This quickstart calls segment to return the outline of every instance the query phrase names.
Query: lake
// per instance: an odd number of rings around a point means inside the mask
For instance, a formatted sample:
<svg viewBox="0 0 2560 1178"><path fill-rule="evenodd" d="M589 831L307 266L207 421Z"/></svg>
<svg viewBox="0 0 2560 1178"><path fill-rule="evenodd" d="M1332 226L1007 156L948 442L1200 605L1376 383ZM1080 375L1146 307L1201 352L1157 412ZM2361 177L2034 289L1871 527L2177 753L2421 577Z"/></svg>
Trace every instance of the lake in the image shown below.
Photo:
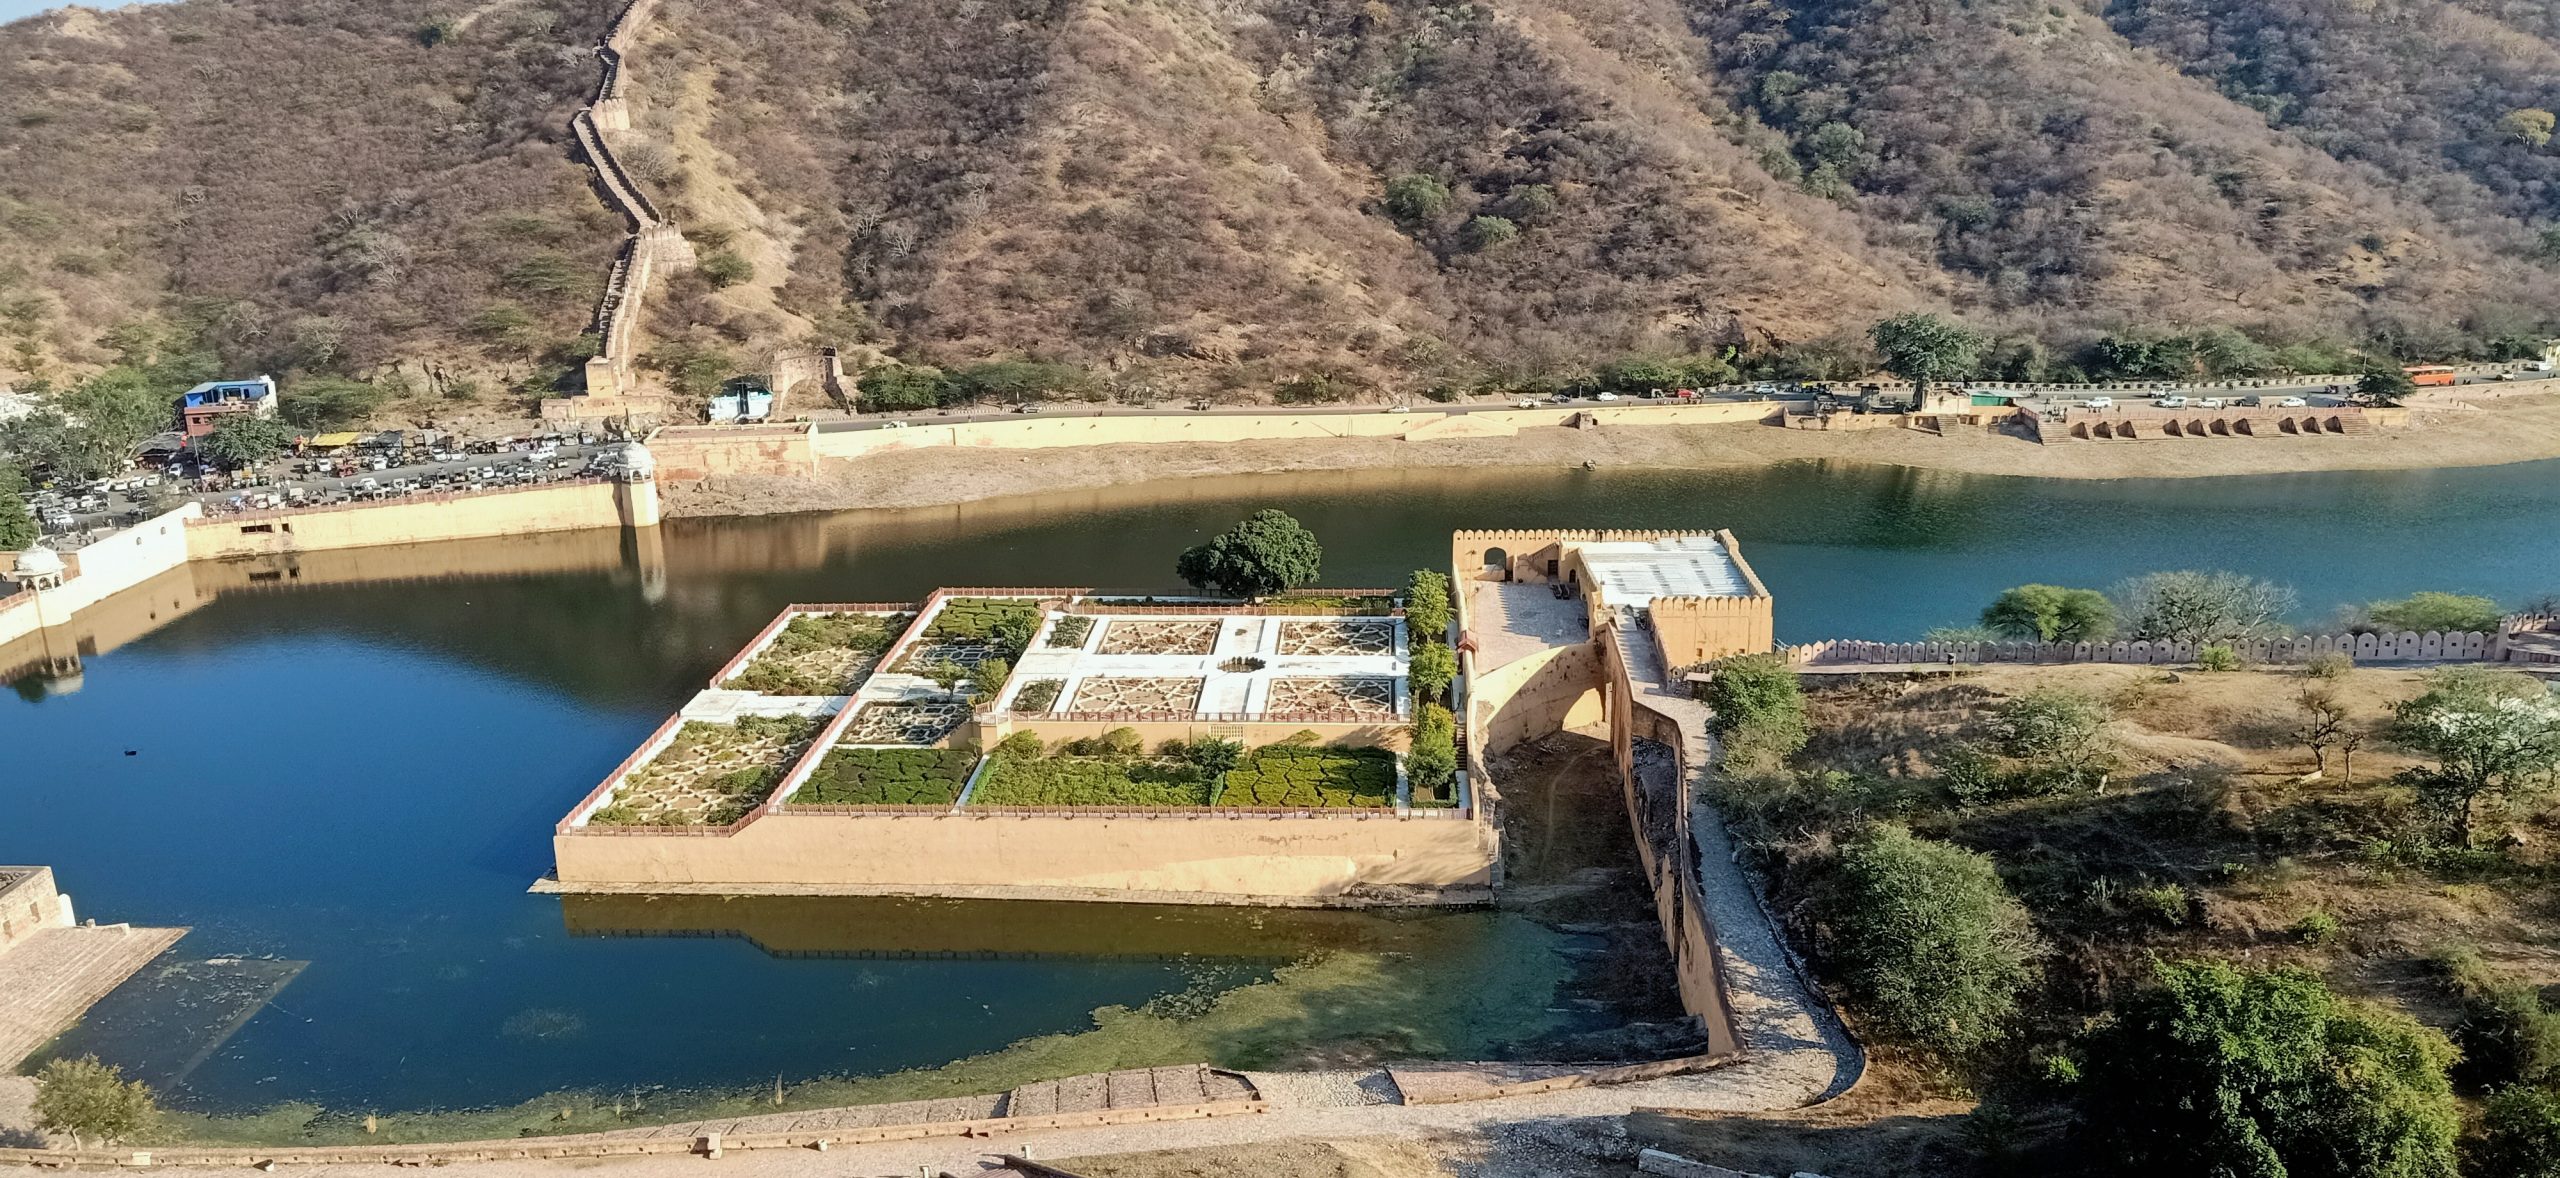
<svg viewBox="0 0 2560 1178"><path fill-rule="evenodd" d="M89 917L194 928L166 962L111 997L57 1048L124 1062L182 1109L235 1115L290 1104L295 1118L499 1107L565 1092L684 1108L789 1084L791 1104L1001 1087L1032 1075L1179 1058L1252 1066L1420 1053L1481 1057L1553 1052L1580 1034L1666 1010L1661 992L1592 976L1593 940L1548 911L1362 914L841 900L563 900L524 892L549 865L549 827L785 603L914 599L940 585L1068 585L1170 590L1178 551L1263 505L1292 511L1325 541L1327 583L1383 586L1447 559L1449 531L1481 527L1730 528L1776 598L1780 639L1901 638L1970 618L2000 588L2030 580L2096 586L2161 568L2227 568L2296 585L2310 620L2341 604L2435 588L2513 601L2560 590L2560 462L2437 472L2335 473L2176 481L2045 481L1806 463L1733 471L1399 471L1206 480L907 512L671 521L648 547L608 533L315 556L298 575L229 592L85 663L77 681L23 681L0 701L0 862L49 863ZM1564 840L1612 866L1623 838ZM1595 793L1601 831L1624 824Z"/></svg>

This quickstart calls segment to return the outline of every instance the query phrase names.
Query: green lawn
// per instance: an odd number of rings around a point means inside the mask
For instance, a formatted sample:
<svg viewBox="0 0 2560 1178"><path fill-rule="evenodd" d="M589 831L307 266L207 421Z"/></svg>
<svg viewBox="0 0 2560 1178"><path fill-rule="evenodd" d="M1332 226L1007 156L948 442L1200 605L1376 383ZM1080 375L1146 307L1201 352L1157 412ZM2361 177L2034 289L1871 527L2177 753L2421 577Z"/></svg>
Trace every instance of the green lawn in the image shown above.
<svg viewBox="0 0 2560 1178"><path fill-rule="evenodd" d="M839 748L829 751L811 775L788 800L789 805L895 805L946 806L956 800L977 760L970 750L922 748Z"/></svg>

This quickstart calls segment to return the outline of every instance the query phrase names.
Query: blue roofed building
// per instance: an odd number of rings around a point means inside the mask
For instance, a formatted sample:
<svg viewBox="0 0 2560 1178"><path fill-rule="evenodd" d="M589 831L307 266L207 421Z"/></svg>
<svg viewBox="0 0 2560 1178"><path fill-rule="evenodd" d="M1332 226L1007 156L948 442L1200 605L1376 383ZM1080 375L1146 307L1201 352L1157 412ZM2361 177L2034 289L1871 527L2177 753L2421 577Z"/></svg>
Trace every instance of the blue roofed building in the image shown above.
<svg viewBox="0 0 2560 1178"><path fill-rule="evenodd" d="M180 397L178 407L180 430L188 441L210 434L224 417L237 413L249 413L259 417L274 417L278 411L277 389L272 377L263 375L253 379L210 381L194 387Z"/></svg>

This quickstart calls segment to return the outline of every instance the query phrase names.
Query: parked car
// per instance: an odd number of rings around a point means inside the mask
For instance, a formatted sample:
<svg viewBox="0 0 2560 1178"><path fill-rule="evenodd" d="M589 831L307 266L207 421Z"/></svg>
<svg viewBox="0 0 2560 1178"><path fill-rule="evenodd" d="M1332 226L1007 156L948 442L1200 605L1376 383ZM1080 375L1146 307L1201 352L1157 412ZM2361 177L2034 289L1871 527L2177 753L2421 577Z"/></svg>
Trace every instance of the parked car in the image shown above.
<svg viewBox="0 0 2560 1178"><path fill-rule="evenodd" d="M1596 401L1605 402L1614 401L1618 399L1618 394L1610 391L1601 391L1595 395L1592 399Z"/></svg>
<svg viewBox="0 0 2560 1178"><path fill-rule="evenodd" d="M1541 403L1535 398L1524 398L1516 402L1515 408L1530 409L1538 407Z"/></svg>
<svg viewBox="0 0 2560 1178"><path fill-rule="evenodd" d="M2307 400L2298 396L2286 396L2276 401L2275 406L2282 408L2301 408L2309 406Z"/></svg>
<svg viewBox="0 0 2560 1178"><path fill-rule="evenodd" d="M2089 397L2085 402L2086 407L2094 409L2107 409L2113 407L2114 403L2111 397L2101 396Z"/></svg>
<svg viewBox="0 0 2560 1178"><path fill-rule="evenodd" d="M2174 395L2168 395L2155 398L2154 403L2157 408L2174 410L2186 408L2189 404L2189 400L2186 396Z"/></svg>
<svg viewBox="0 0 2560 1178"><path fill-rule="evenodd" d="M2218 410L2224 408L2225 404L2223 398L2207 397L2196 400L2195 407L2200 410Z"/></svg>

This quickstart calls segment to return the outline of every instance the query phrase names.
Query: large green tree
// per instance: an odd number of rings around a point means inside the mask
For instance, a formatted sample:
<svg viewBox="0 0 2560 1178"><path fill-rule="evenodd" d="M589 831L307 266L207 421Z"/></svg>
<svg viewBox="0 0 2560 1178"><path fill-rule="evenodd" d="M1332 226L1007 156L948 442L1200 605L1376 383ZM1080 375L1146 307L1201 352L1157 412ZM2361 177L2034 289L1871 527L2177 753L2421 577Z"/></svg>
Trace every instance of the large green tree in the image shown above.
<svg viewBox="0 0 2560 1178"><path fill-rule="evenodd" d="M1942 1054L1962 1054L1993 1040L2017 1013L2019 993L2033 981L2044 947L2031 928L2027 912L2005 887L1988 857L1949 844L1918 838L1898 826L1877 827L1843 852L1837 877L1822 903L1826 955L1839 967L1867 1027Z"/></svg>
<svg viewBox="0 0 2560 1178"><path fill-rule="evenodd" d="M14 464L0 460L0 551L18 551L31 547L40 536L40 530L29 510L24 495L26 484L23 474Z"/></svg>
<svg viewBox="0 0 2560 1178"><path fill-rule="evenodd" d="M1192 587L1238 597L1260 597L1315 583L1321 572L1322 548L1313 534L1287 513L1268 508L1258 512L1212 540L1185 550L1177 561L1177 574Z"/></svg>
<svg viewBox="0 0 2560 1178"><path fill-rule="evenodd" d="M2548 789L2560 774L2560 704L2540 682L2518 672L2457 666L2429 674L2423 693L2396 706L2389 734L2395 743L2428 755L2435 763L2405 770L2400 780L2413 789L2422 805L2436 814L2456 842L2468 846L2481 803L2502 803Z"/></svg>
<svg viewBox="0 0 2560 1178"><path fill-rule="evenodd" d="M147 1128L158 1115L150 1090L140 1081L125 1081L119 1069L102 1063L94 1055L74 1059L56 1059L48 1062L36 1077L35 1117L39 1128L71 1135L76 1149L91 1140L103 1143L129 1138Z"/></svg>
<svg viewBox="0 0 2560 1178"><path fill-rule="evenodd" d="M1913 383L1916 404L1925 402L1928 385L1935 381L1959 378L1971 372L1985 343L1980 334L1930 314L1906 313L1875 323L1869 334L1888 371Z"/></svg>
<svg viewBox="0 0 2560 1178"><path fill-rule="evenodd" d="M2089 1040L2080 1092L2085 1159L2123 1173L2221 1178L2453 1178L2459 1117L2445 1071L2454 1054L2443 1036L2396 1012L2354 1005L2334 997L2316 974L2303 970L2246 971L2216 960L2161 964L2157 985L2123 1002Z"/></svg>
<svg viewBox="0 0 2560 1178"><path fill-rule="evenodd" d="M1981 624L2007 637L2042 642L2082 642L2108 638L2114 631L2114 607L2099 591L2031 583L2006 590L1981 615Z"/></svg>
<svg viewBox="0 0 2560 1178"><path fill-rule="evenodd" d="M2168 640L2194 643L2229 642L2263 636L2274 631L2298 601L2291 588L2237 573L2182 570L2148 574L2122 583L2111 594L2121 626L2131 638L2152 641Z"/></svg>
<svg viewBox="0 0 2560 1178"><path fill-rule="evenodd" d="M1709 729L1722 741L1724 761L1730 769L1746 772L1772 772L1804 746L1811 735L1803 694L1794 670L1774 656L1756 655L1725 661L1717 666L1699 695L1710 708Z"/></svg>
<svg viewBox="0 0 2560 1178"><path fill-rule="evenodd" d="M226 469L237 469L262 463L279 455L293 442L294 432L290 426L279 420L244 414L233 415L223 420L198 445L203 454Z"/></svg>

